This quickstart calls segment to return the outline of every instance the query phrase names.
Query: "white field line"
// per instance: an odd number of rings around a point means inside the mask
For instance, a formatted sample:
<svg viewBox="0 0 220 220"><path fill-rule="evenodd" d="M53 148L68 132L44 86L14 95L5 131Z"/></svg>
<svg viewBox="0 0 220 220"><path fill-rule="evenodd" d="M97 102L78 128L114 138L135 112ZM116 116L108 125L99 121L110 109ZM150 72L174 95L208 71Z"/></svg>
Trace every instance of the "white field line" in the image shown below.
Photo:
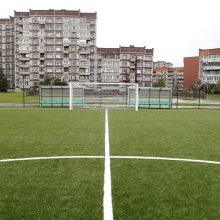
<svg viewBox="0 0 220 220"><path fill-rule="evenodd" d="M102 156L51 156L47 157L38 157L24 158L20 158L8 159L4 159L0 160L0 163L7 162L24 161L39 160L43 160L60 159L103 159L106 157Z"/></svg>
<svg viewBox="0 0 220 220"><path fill-rule="evenodd" d="M152 157L134 156L109 156L110 158L115 159L133 159L152 160L156 160L175 161L190 162L199 163L216 164L220 165L220 162L218 161L200 160L192 159L178 158L174 158L156 157ZM0 163L8 162L25 161L38 160L42 160L61 159L105 159L105 157L103 156L51 156L47 157L40 157L22 158L3 159L0 160Z"/></svg>
<svg viewBox="0 0 220 220"><path fill-rule="evenodd" d="M200 163L215 164L219 164L220 166L220 162L218 161L201 160L192 159L178 158L174 158L158 157L151 157L135 156L110 156L110 158L117 159L134 159L151 160L157 160L174 161L178 161L189 162Z"/></svg>
<svg viewBox="0 0 220 220"><path fill-rule="evenodd" d="M103 215L103 219L106 220L113 220L113 216L112 199L111 180L111 176L110 157L110 153L109 136L108 117L108 111L106 108L105 123L105 162L104 181L104 191L103 206L104 210Z"/></svg>

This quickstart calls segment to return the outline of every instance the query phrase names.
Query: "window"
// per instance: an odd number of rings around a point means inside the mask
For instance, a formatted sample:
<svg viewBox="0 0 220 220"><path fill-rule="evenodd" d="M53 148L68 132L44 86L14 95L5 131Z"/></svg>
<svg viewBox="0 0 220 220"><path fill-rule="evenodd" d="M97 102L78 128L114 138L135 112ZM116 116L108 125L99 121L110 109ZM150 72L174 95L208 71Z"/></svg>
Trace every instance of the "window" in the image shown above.
<svg viewBox="0 0 220 220"><path fill-rule="evenodd" d="M55 49L52 47L47 47L46 50L49 51L53 51Z"/></svg>
<svg viewBox="0 0 220 220"><path fill-rule="evenodd" d="M122 62L122 66L125 67L127 66L127 62Z"/></svg>
<svg viewBox="0 0 220 220"><path fill-rule="evenodd" d="M56 37L62 37L62 33L61 32L57 32L59 33L56 33Z"/></svg>
<svg viewBox="0 0 220 220"><path fill-rule="evenodd" d="M62 19L66 22L69 22L69 17L65 17Z"/></svg>
<svg viewBox="0 0 220 220"><path fill-rule="evenodd" d="M37 30L38 29L38 25L33 25L32 28L33 26L33 30Z"/></svg>
<svg viewBox="0 0 220 220"><path fill-rule="evenodd" d="M63 36L70 36L70 33L68 32L63 32Z"/></svg>
<svg viewBox="0 0 220 220"><path fill-rule="evenodd" d="M90 26L80 26L80 28L78 29L83 30L90 30Z"/></svg>
<svg viewBox="0 0 220 220"><path fill-rule="evenodd" d="M86 18L80 18L80 23L85 23L86 22Z"/></svg>
<svg viewBox="0 0 220 220"><path fill-rule="evenodd" d="M50 25L49 25L45 28L48 30L53 30L54 28L54 26Z"/></svg>
<svg viewBox="0 0 220 220"><path fill-rule="evenodd" d="M38 21L38 19L36 18L32 18L32 23L37 23Z"/></svg>
<svg viewBox="0 0 220 220"><path fill-rule="evenodd" d="M46 57L49 58L53 58L53 54L47 54Z"/></svg>
<svg viewBox="0 0 220 220"><path fill-rule="evenodd" d="M62 44L64 42L61 40L56 40L56 44Z"/></svg>
<svg viewBox="0 0 220 220"><path fill-rule="evenodd" d="M53 37L54 35L54 33L52 32L48 32L47 35L49 37Z"/></svg>
<svg viewBox="0 0 220 220"><path fill-rule="evenodd" d="M47 67L46 72L53 72L53 69L52 68L48 68Z"/></svg>
<svg viewBox="0 0 220 220"><path fill-rule="evenodd" d="M72 19L72 23L78 23L78 19Z"/></svg>
<svg viewBox="0 0 220 220"><path fill-rule="evenodd" d="M64 24L63 27L65 29L69 29L71 27L67 24Z"/></svg>
<svg viewBox="0 0 220 220"><path fill-rule="evenodd" d="M46 63L48 66L52 66L53 65L53 61L47 61L47 63Z"/></svg>
<svg viewBox="0 0 220 220"><path fill-rule="evenodd" d="M63 63L65 65L69 64L69 60L64 60Z"/></svg>
<svg viewBox="0 0 220 220"><path fill-rule="evenodd" d="M56 58L62 58L62 54L56 54Z"/></svg>
<svg viewBox="0 0 220 220"><path fill-rule="evenodd" d="M30 22L30 19L28 18L23 18L23 20L22 18L23 22Z"/></svg>
<svg viewBox="0 0 220 220"><path fill-rule="evenodd" d="M54 71L59 72L63 72L63 69L61 68L56 68L56 70Z"/></svg>
<svg viewBox="0 0 220 220"><path fill-rule="evenodd" d="M47 22L49 23L53 23L54 21L54 19L52 18L47 18Z"/></svg>
<svg viewBox="0 0 220 220"><path fill-rule="evenodd" d="M25 25L24 24L23 29L29 30L30 29L30 25Z"/></svg>
<svg viewBox="0 0 220 220"><path fill-rule="evenodd" d="M56 18L56 23L62 23L62 18Z"/></svg>
<svg viewBox="0 0 220 220"><path fill-rule="evenodd" d="M54 44L54 40L49 39L48 41L47 39L47 44Z"/></svg>
<svg viewBox="0 0 220 220"><path fill-rule="evenodd" d="M142 67L143 66L142 62L138 62L137 65L137 67Z"/></svg>
<svg viewBox="0 0 220 220"><path fill-rule="evenodd" d="M57 66L62 66L62 61L56 61L55 64Z"/></svg>
<svg viewBox="0 0 220 220"><path fill-rule="evenodd" d="M56 51L62 51L64 49L61 47L56 47Z"/></svg>
<svg viewBox="0 0 220 220"><path fill-rule="evenodd" d="M62 30L62 25L57 25L55 26L56 30Z"/></svg>

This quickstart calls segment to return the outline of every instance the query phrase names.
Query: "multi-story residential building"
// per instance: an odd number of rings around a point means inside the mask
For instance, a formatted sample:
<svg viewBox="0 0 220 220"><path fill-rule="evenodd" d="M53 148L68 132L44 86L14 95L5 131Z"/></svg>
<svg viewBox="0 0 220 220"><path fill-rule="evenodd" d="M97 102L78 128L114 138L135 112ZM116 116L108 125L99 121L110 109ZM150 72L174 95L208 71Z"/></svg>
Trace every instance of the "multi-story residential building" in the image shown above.
<svg viewBox="0 0 220 220"><path fill-rule="evenodd" d="M10 17L9 19L0 19L0 66L3 70L4 75L6 76L9 83L9 88L14 88L15 85L14 84L15 79L14 78L14 23L14 18Z"/></svg>
<svg viewBox="0 0 220 220"><path fill-rule="evenodd" d="M212 84L216 84L219 80L220 82L220 48L217 48L213 49L199 49L199 78L203 84L205 83Z"/></svg>
<svg viewBox="0 0 220 220"><path fill-rule="evenodd" d="M184 72L184 68L182 67L173 67L173 64L169 62L161 61L156 61L158 62L154 62L153 77L153 83L156 83L159 79L163 78L165 82L166 87L173 88L177 86L177 84L179 88L182 88L183 86Z"/></svg>
<svg viewBox="0 0 220 220"><path fill-rule="evenodd" d="M14 12L14 18L8 19L1 19L1 23L0 27L3 28L1 39L1 52L2 54L3 70L12 72L7 72L7 76L12 74L15 78L14 80L11 76L10 81L15 83L15 88L19 89L24 86L24 88L29 88L34 86L38 86L44 79L46 73L50 78L58 78L67 81L93 82L95 80L96 70L95 53L96 55L96 13L84 13L79 11L61 10L29 10L29 12ZM4 56L7 54L10 55L10 60ZM10 63L10 68L4 67ZM11 44L6 45L8 39L10 43ZM11 36L14 32L14 37ZM13 62L15 66L13 69Z"/></svg>
<svg viewBox="0 0 220 220"><path fill-rule="evenodd" d="M153 49L147 49L144 47L135 47L132 45L128 47L110 48L97 48L97 81L102 82L114 82L137 83L142 86L152 86L153 60Z"/></svg>

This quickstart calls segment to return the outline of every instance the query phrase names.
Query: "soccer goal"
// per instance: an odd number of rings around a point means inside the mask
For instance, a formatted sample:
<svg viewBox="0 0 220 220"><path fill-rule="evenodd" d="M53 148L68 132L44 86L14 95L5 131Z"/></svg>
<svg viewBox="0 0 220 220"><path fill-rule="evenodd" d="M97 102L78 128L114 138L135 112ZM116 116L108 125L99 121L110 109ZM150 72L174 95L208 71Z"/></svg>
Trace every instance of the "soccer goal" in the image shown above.
<svg viewBox="0 0 220 220"><path fill-rule="evenodd" d="M121 109L126 108L134 108L138 112L138 84L134 83L79 83L69 82L69 106L70 110L77 108L117 108Z"/></svg>

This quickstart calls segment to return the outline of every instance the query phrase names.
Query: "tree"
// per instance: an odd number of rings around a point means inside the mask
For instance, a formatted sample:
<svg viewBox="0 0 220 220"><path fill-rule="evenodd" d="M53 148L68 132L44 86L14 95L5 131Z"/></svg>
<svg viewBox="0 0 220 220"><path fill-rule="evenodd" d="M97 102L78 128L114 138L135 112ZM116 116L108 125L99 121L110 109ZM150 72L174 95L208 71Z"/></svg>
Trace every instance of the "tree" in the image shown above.
<svg viewBox="0 0 220 220"><path fill-rule="evenodd" d="M50 85L51 81L51 78L47 75L49 74L45 74L44 78L44 82L43 80L42 85L46 85L44 86Z"/></svg>
<svg viewBox="0 0 220 220"><path fill-rule="evenodd" d="M158 81L154 83L153 86L154 87L165 87L166 85L165 80L162 78L161 78L157 80Z"/></svg>
<svg viewBox="0 0 220 220"><path fill-rule="evenodd" d="M3 69L1 67L0 70L0 92L7 92L8 84L7 78L5 77L3 73Z"/></svg>

